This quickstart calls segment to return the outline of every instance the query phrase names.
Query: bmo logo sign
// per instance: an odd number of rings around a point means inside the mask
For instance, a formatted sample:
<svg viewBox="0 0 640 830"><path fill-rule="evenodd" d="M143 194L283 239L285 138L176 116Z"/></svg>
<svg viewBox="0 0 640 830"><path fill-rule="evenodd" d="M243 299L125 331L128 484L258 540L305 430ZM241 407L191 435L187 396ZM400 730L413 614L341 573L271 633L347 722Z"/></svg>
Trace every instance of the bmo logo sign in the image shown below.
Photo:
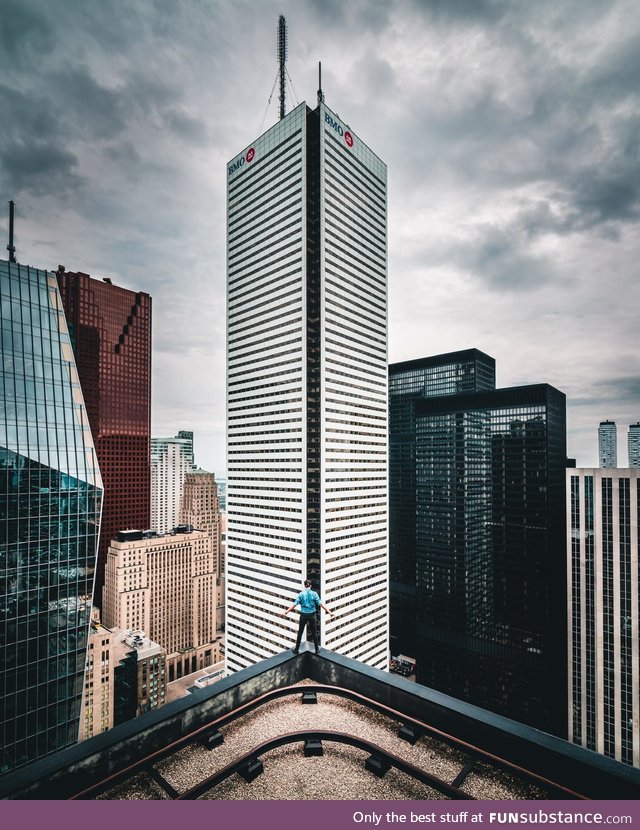
<svg viewBox="0 0 640 830"><path fill-rule="evenodd" d="M328 112L325 112L325 123L333 129L342 137L349 148L353 147L354 141L352 134L347 129L346 131L339 122L334 120Z"/></svg>
<svg viewBox="0 0 640 830"><path fill-rule="evenodd" d="M255 152L254 148L250 148L247 152L245 156L240 158L228 167L228 176L230 176L235 172L241 168L246 163L251 163L255 156Z"/></svg>

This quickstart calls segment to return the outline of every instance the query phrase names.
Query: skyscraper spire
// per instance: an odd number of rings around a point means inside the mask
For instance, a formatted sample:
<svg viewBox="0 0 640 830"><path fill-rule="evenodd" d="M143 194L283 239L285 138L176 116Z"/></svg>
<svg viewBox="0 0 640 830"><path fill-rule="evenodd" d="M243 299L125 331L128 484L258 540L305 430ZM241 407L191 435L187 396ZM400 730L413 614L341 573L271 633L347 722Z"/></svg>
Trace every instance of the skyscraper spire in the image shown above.
<svg viewBox="0 0 640 830"><path fill-rule="evenodd" d="M6 246L9 253L9 262L16 263L14 240L14 211L15 203L11 200L9 203L9 244Z"/></svg>
<svg viewBox="0 0 640 830"><path fill-rule="evenodd" d="M285 17L280 14L278 24L277 47L277 56L279 64L279 78L280 92L279 96L280 106L280 111L279 118L282 120L285 116L285 67L287 56L287 29Z"/></svg>

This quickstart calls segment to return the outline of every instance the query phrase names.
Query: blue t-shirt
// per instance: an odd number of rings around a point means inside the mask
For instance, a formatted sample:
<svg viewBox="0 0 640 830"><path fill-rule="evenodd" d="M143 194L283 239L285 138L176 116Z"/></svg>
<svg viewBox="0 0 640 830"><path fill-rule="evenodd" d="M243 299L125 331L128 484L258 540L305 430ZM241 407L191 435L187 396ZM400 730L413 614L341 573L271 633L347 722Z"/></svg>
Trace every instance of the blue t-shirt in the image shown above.
<svg viewBox="0 0 640 830"><path fill-rule="evenodd" d="M295 604L300 606L300 612L307 614L314 613L320 605L320 598L317 592L310 589L305 589L298 594Z"/></svg>

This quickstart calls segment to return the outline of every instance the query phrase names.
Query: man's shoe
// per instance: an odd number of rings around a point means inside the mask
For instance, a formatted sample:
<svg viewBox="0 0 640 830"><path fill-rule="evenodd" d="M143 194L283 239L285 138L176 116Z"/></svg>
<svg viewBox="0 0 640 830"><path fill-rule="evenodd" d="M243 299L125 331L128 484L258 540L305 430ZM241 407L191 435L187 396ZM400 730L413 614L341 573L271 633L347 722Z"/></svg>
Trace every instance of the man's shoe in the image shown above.
<svg viewBox="0 0 640 830"><path fill-rule="evenodd" d="M292 650L294 654L298 654L299 653L299 649L297 648L293 648Z"/></svg>
<svg viewBox="0 0 640 830"><path fill-rule="evenodd" d="M320 648L318 647L316 647L315 652L317 656L320 652Z"/></svg>

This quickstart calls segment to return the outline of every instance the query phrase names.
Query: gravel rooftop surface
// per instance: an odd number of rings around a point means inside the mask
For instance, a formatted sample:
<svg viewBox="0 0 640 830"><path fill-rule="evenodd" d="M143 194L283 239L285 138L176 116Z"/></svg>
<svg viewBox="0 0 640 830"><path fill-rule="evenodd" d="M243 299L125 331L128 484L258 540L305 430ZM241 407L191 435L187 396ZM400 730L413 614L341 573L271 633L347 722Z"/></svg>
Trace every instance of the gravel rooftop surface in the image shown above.
<svg viewBox="0 0 640 830"><path fill-rule="evenodd" d="M317 704L301 704L299 696L294 695L269 702L221 728L225 743L210 751L195 742L154 766L161 776L180 793L189 789L262 743L285 733L322 728L356 735L451 784L469 759L468 755L432 737L422 736L414 746L398 738L398 722L357 703L331 695L319 694ZM282 746L261 755L265 771L249 784L236 773L203 795L203 799L258 800L425 799L442 799L447 797L392 767L381 780L366 770L363 764L370 753L338 743L323 741L324 756L304 757L302 742ZM549 797L545 791L518 777L483 762L478 762L461 788L474 798L493 799L543 799ZM101 795L102 799L161 799L169 797L148 773L140 773Z"/></svg>

